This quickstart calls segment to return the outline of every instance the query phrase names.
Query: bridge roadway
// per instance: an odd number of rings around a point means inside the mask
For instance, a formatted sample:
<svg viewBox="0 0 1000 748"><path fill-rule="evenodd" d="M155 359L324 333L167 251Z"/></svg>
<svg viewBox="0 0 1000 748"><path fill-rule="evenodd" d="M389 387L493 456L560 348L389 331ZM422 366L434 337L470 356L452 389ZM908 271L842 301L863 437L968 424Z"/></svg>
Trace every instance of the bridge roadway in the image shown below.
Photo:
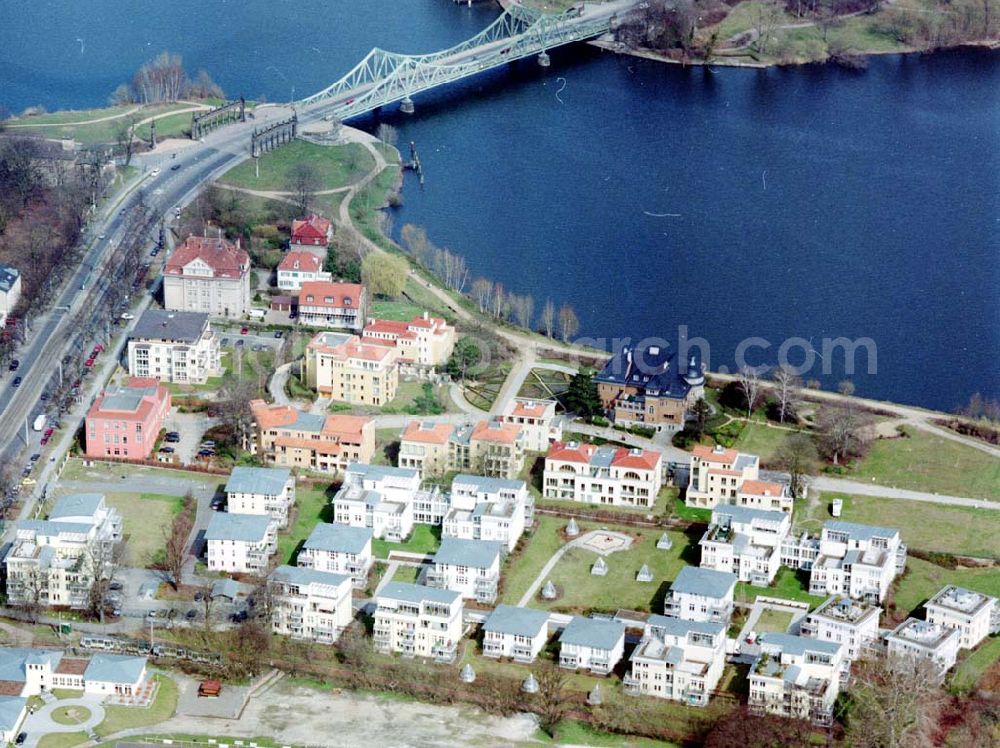
<svg viewBox="0 0 1000 748"><path fill-rule="evenodd" d="M295 110L301 125L316 123L332 115L345 120L425 90L585 37L552 37L556 43L540 46L526 42L532 36L529 32L497 39L472 47L463 45L429 56L394 56L424 60L423 64L455 74L428 85L418 85L402 90L390 88L379 97L367 95L378 90L385 81L373 80L328 97L325 91L289 106L261 105L246 122L229 124L209 133L166 164L180 166L176 171L166 167L154 177L150 168L162 158L156 154L143 154L133 159L142 171L117 201L103 209L84 238L89 244L82 260L48 311L37 319L26 341L15 354L22 364L16 374L22 378L22 385L15 389L12 385L15 374L0 371L0 463L6 464L39 449L39 435L26 425L44 410L39 398L65 355L81 355L83 351L72 351L72 333L79 322L76 314L93 285L99 283L110 249L122 236L126 214L143 198L156 212L166 215L174 206L187 204L204 184L249 157L250 134L256 127L290 117ZM585 5L579 16L558 20L559 30L602 23L633 6L636 0L617 0L599 5ZM80 424L64 423L64 428L77 429ZM115 348L110 346L107 355L113 355ZM109 340L93 340L108 345ZM41 491L42 482L33 491Z"/></svg>

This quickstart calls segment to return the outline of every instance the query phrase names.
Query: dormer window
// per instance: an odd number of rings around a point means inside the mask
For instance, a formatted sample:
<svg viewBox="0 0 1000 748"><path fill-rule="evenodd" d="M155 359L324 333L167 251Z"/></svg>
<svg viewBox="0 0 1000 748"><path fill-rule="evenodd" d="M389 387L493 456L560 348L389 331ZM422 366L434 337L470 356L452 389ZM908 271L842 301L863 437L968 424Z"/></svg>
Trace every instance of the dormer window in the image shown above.
<svg viewBox="0 0 1000 748"><path fill-rule="evenodd" d="M314 298L312 294L308 294L306 298L307 302L313 302L314 300Z"/></svg>
<svg viewBox="0 0 1000 748"><path fill-rule="evenodd" d="M334 300L332 296L326 296L324 299L325 303L329 304L333 304Z"/></svg>
<svg viewBox="0 0 1000 748"><path fill-rule="evenodd" d="M350 306L352 302L350 297L345 297L344 301L344 305L346 306Z"/></svg>

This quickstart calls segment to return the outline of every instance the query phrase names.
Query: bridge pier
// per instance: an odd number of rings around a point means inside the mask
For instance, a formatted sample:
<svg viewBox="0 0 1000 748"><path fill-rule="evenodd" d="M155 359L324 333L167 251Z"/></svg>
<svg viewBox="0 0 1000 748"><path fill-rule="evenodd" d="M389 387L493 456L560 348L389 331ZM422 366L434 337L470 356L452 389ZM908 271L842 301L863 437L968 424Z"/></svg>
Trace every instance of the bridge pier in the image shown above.
<svg viewBox="0 0 1000 748"><path fill-rule="evenodd" d="M540 67L546 68L551 65L551 61L549 55L544 50L539 54L537 60Z"/></svg>
<svg viewBox="0 0 1000 748"><path fill-rule="evenodd" d="M413 114L415 110L415 106L413 100L408 96L401 101L400 106L400 111L406 114Z"/></svg>

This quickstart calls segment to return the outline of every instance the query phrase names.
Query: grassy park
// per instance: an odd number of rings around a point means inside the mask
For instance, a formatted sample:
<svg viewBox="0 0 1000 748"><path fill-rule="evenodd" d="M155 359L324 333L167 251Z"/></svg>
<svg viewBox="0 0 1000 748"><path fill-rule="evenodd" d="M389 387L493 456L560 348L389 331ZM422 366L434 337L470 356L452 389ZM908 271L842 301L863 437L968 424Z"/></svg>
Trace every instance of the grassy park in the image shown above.
<svg viewBox="0 0 1000 748"><path fill-rule="evenodd" d="M148 493L137 494L117 493L105 493L106 500L109 505L119 510L123 519L123 532L128 538L128 546L131 563L138 565L149 565L157 555L162 553L165 535L169 530L174 517L182 510L183 497Z"/></svg>
<svg viewBox="0 0 1000 748"><path fill-rule="evenodd" d="M759 455L762 464L766 465L772 462L775 454L780 446L794 430L780 427L751 422L745 423L733 446L737 451Z"/></svg>
<svg viewBox="0 0 1000 748"><path fill-rule="evenodd" d="M314 168L319 180L320 191L345 187L365 176L375 165L373 158L363 146L354 143L334 146L321 146L301 140L295 140L290 143L264 154L256 162L252 159L243 162L224 174L219 181L223 184L249 189L267 191L290 191L289 183L293 168L301 163L308 163ZM259 164L259 178L256 168Z"/></svg>
<svg viewBox="0 0 1000 748"><path fill-rule="evenodd" d="M757 620L754 629L756 633L785 633L794 616L791 612L769 608L765 608Z"/></svg>
<svg viewBox="0 0 1000 748"><path fill-rule="evenodd" d="M414 553L433 553L440 546L441 532L441 527L422 524L415 524L410 538L402 543L389 542L383 539L372 539L372 552L375 558L386 559L391 551L395 550Z"/></svg>
<svg viewBox="0 0 1000 748"><path fill-rule="evenodd" d="M996 597L1000 597L1000 572L994 567L948 569L922 559L911 557L907 559L907 568L905 573L897 582L894 598L898 619L908 614L916 614L924 602L946 585L953 584Z"/></svg>
<svg viewBox="0 0 1000 748"><path fill-rule="evenodd" d="M14 120L6 123L12 132L58 139L72 139L86 145L101 143L113 143L123 120L129 117L139 121L152 117L162 117L166 120L165 127L175 127L173 119L185 121L189 127L191 113L166 117L172 112L184 109L190 109L197 104L190 102L176 103L138 107L131 105L79 111L63 111ZM148 124L137 127L137 133L148 138L149 128ZM166 137L168 132L157 122L158 136Z"/></svg>

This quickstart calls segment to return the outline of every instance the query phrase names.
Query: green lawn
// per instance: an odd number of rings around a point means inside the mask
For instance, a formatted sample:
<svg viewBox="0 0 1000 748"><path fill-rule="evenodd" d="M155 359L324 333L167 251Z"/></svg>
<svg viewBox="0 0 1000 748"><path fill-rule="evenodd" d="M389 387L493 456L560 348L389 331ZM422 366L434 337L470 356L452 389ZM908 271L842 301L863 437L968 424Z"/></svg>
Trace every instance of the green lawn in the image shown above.
<svg viewBox="0 0 1000 748"><path fill-rule="evenodd" d="M961 691L967 691L973 688L989 667L1000 659L1000 636L992 636L981 642L979 646L971 652L960 652L960 659L951 676L951 686L955 689Z"/></svg>
<svg viewBox="0 0 1000 748"><path fill-rule="evenodd" d="M894 595L894 600L899 618L906 614L916 614L924 602L948 584L953 584L996 597L1000 596L1000 575L996 568L948 569L918 558L910 557L907 561L907 569L903 577L899 579Z"/></svg>
<svg viewBox="0 0 1000 748"><path fill-rule="evenodd" d="M358 180L374 168L374 161L371 155L363 146L354 143L334 146L322 146L300 140L295 140L259 157L259 177L257 177L254 160L248 159L224 174L219 181L224 184L257 190L274 191L290 191L289 178L293 168L300 163L308 163L314 167L320 179L320 191L344 187Z"/></svg>
<svg viewBox="0 0 1000 748"><path fill-rule="evenodd" d="M213 488L226 481L222 476L205 476L191 472L143 465L99 463L92 467L86 467L80 459L71 457L59 478L63 481L97 481L122 480L123 487L129 486L129 479L136 477L151 477L168 478L189 483L195 483L207 488ZM80 492L80 488L73 492Z"/></svg>
<svg viewBox="0 0 1000 748"><path fill-rule="evenodd" d="M156 121L156 132L158 142L168 138L190 138L192 116L196 112L186 112L159 117ZM135 132L136 138L149 142L151 125L147 123L137 127Z"/></svg>
<svg viewBox="0 0 1000 748"><path fill-rule="evenodd" d="M734 444L734 448L741 452L759 455L762 464L767 464L773 461L775 452L793 431L788 429L767 426L756 423L746 423Z"/></svg>
<svg viewBox="0 0 1000 748"><path fill-rule="evenodd" d="M762 612L754 626L755 632L760 633L768 632L781 633L785 633L793 618L793 613L769 608L765 608Z"/></svg>
<svg viewBox="0 0 1000 748"><path fill-rule="evenodd" d="M398 566L392 578L393 582L416 583L419 575L420 570L418 567L406 566Z"/></svg>
<svg viewBox="0 0 1000 748"><path fill-rule="evenodd" d="M278 538L278 563L295 565L299 544L307 538L315 526L328 515L329 499L322 484L307 484L303 483L296 488L296 515L286 532L282 532Z"/></svg>
<svg viewBox="0 0 1000 748"><path fill-rule="evenodd" d="M415 524L410 538L402 543L394 543L381 539L373 539L372 544L372 551L375 558L386 559L392 550L396 550L417 553L431 553L437 550L440 544L441 530L440 526L432 526L424 524Z"/></svg>
<svg viewBox="0 0 1000 748"><path fill-rule="evenodd" d="M504 362L497 367L492 367L476 381L467 381L464 390L465 399L472 405L480 409L488 411L498 396L511 369L511 364Z"/></svg>
<svg viewBox="0 0 1000 748"><path fill-rule="evenodd" d="M502 575L503 583L502 602L516 605L551 556L564 543L560 531L566 526L566 520L548 515L539 515L536 519L536 526L532 533L525 536L520 551L508 559L507 565Z"/></svg>
<svg viewBox="0 0 1000 748"><path fill-rule="evenodd" d="M673 504L673 516L686 521L692 522L711 523L712 510L707 508L689 507L679 498L675 498Z"/></svg>
<svg viewBox="0 0 1000 748"><path fill-rule="evenodd" d="M88 741L89 737L85 732L74 732L72 733L57 733L46 735L37 742L38 748L71 748L74 746L80 745Z"/></svg>
<svg viewBox="0 0 1000 748"><path fill-rule="evenodd" d="M853 496L829 492L821 494L818 504L808 509L804 501L795 520L796 530L817 533L824 522L830 519L829 507L835 497L844 500L841 520L898 528L906 544L914 549L980 557L1000 557L1000 547L997 542L1000 532L1000 511L873 497Z"/></svg>
<svg viewBox="0 0 1000 748"><path fill-rule="evenodd" d="M549 576L561 594L555 601L537 600L533 605L562 611L583 612L594 610L612 612L619 608L662 613L663 600L668 584L686 563L696 563L697 549L691 544L694 538L675 531L669 531L674 546L669 550L659 550L655 546L663 531L619 527L611 528L633 535L633 544L628 550L611 554L605 557L609 572L604 576L595 576L590 573L592 566L598 557L596 553L582 548L572 548L560 559ZM638 583L634 577L644 563L649 566L655 580L650 583Z"/></svg>
<svg viewBox="0 0 1000 748"><path fill-rule="evenodd" d="M782 566L778 572L772 585L766 588L755 586L738 581L734 595L737 601L752 602L759 596L775 597L809 604L810 608L816 607L825 600L825 596L817 596L808 594L808 572L799 572Z"/></svg>
<svg viewBox="0 0 1000 748"><path fill-rule="evenodd" d="M912 428L906 428L907 438L875 441L869 454L851 473L851 477L899 488L1000 501L1000 461L977 449Z"/></svg>
<svg viewBox="0 0 1000 748"><path fill-rule="evenodd" d="M115 142L118 130L122 126L123 119L119 118L86 124L74 125L62 124L69 122L84 122L127 111L127 107L105 110L103 114L93 111L94 116L78 117L72 116L80 113L63 112L35 117L23 121L26 126L11 128L17 131L43 136L48 138L73 139L85 145ZM158 105L142 109L131 116L138 120L154 116L159 117L180 109L188 108L191 104L177 103L178 104ZM49 118L55 119L56 123L49 122ZM181 116L187 116L190 122L190 114ZM148 125L145 130L148 137ZM43 126L49 124L53 126Z"/></svg>
<svg viewBox="0 0 1000 748"><path fill-rule="evenodd" d="M50 715L52 720L61 725L77 725L86 721L91 718L91 711L85 707L79 706L64 706L59 707L52 711Z"/></svg>
<svg viewBox="0 0 1000 748"><path fill-rule="evenodd" d="M414 415L436 415L448 412L455 412L456 408L450 397L447 385L432 384L431 391L439 407L432 407L425 399L425 385L430 383L418 380L409 381L399 380L395 398L380 411L384 413L408 413Z"/></svg>
<svg viewBox="0 0 1000 748"><path fill-rule="evenodd" d="M423 315L424 309L408 301L402 300L374 300L371 317L380 319L410 322L414 317Z"/></svg>
<svg viewBox="0 0 1000 748"><path fill-rule="evenodd" d="M564 372L542 369L531 369L525 379L518 393L519 397L538 399L555 399L564 394L568 388L572 376Z"/></svg>
<svg viewBox="0 0 1000 748"><path fill-rule="evenodd" d="M120 511L123 519L123 533L128 536L128 546L131 563L141 566L150 564L155 556L164 546L165 533L169 531L173 519L182 509L183 500L182 496L171 496L156 494L148 494L104 493L107 503Z"/></svg>
<svg viewBox="0 0 1000 748"><path fill-rule="evenodd" d="M103 737L128 729L157 724L170 718L175 713L178 699L178 689L176 684L171 678L157 673L154 678L159 684L156 697L153 704L147 708L112 706L105 706L105 719L95 729L96 734Z"/></svg>

